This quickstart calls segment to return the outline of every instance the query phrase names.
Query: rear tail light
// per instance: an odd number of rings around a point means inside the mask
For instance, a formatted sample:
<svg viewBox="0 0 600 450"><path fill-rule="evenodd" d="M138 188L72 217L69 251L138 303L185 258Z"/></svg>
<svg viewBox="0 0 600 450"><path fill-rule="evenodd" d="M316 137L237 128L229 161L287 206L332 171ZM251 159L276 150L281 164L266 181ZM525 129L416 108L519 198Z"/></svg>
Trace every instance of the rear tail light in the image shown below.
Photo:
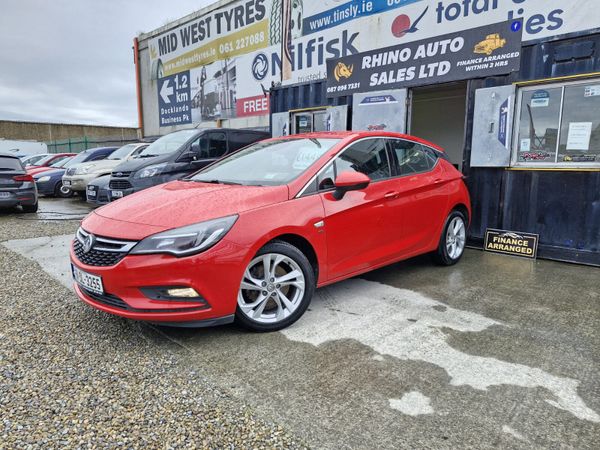
<svg viewBox="0 0 600 450"><path fill-rule="evenodd" d="M26 175L21 175L13 177L14 182L15 181L22 182L34 182L33 176L28 174Z"/></svg>

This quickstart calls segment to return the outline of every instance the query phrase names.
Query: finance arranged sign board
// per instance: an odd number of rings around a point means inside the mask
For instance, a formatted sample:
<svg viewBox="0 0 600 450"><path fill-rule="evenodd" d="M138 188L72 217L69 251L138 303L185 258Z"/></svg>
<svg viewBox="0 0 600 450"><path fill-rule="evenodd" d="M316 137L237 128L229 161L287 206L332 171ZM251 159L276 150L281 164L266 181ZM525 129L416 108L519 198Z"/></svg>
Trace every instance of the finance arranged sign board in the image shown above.
<svg viewBox="0 0 600 450"><path fill-rule="evenodd" d="M539 235L535 234L526 233L503 230L487 229L486 231L484 248L486 251L524 257L534 259L537 257L538 244L539 240Z"/></svg>
<svg viewBox="0 0 600 450"><path fill-rule="evenodd" d="M331 97L348 95L353 93L402 88L504 74L519 70L521 54L522 21L506 21L411 43L378 49L327 61L327 95Z"/></svg>

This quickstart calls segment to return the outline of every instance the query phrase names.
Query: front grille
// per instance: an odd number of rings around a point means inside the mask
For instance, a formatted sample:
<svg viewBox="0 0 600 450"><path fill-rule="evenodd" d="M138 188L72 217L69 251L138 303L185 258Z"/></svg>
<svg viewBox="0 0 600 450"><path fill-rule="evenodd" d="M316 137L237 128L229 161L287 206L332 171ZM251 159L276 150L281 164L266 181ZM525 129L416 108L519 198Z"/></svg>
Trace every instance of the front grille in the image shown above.
<svg viewBox="0 0 600 450"><path fill-rule="evenodd" d="M87 265L94 266L111 266L117 264L127 254L122 253L99 251L92 249L86 254L83 249L83 244L76 239L74 242L74 251L78 260Z"/></svg>
<svg viewBox="0 0 600 450"><path fill-rule="evenodd" d="M131 174L133 172L129 171L119 171L115 172L112 172L111 175L114 178L128 178Z"/></svg>
<svg viewBox="0 0 600 450"><path fill-rule="evenodd" d="M132 187L131 183L127 180L121 179L111 179L109 183L109 185L110 189L121 190L126 190L132 188Z"/></svg>
<svg viewBox="0 0 600 450"><path fill-rule="evenodd" d="M132 312L149 313L170 313L191 312L204 310L208 308L208 305L200 307L190 307L174 309L138 309L130 307L128 304L118 297L107 293L101 294L92 292L80 286L81 291L87 296L99 303L112 307Z"/></svg>
<svg viewBox="0 0 600 450"><path fill-rule="evenodd" d="M96 236L92 236L92 245L87 253L84 249L84 244L91 234L80 228L77 233L74 243L74 252L78 260L87 265L94 266L113 266L123 259L138 242L133 241L122 241Z"/></svg>

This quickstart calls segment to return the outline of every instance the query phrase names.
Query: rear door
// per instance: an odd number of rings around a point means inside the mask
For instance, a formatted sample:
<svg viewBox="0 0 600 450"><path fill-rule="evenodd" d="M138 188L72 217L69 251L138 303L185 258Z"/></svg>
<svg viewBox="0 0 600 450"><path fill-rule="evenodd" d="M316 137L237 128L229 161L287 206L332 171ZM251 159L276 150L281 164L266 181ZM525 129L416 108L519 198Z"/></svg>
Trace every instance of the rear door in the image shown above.
<svg viewBox="0 0 600 450"><path fill-rule="evenodd" d="M398 194L387 203L390 210L389 235L394 237L394 253L400 257L405 257L424 252L435 242L439 240L438 231L445 218L448 199L447 175L439 161L439 157L436 151L416 142L402 139L388 139L394 171L393 190ZM394 229L401 230L401 233L393 233Z"/></svg>
<svg viewBox="0 0 600 450"><path fill-rule="evenodd" d="M328 261L328 274L330 279L335 279L358 271L365 270L389 258L388 237L385 232L388 211L386 207L387 197L392 189L391 166L385 140L380 138L369 138L353 143L334 159L333 166L322 172L317 181L325 212L324 226L327 237ZM347 192L341 200L335 200L332 195L335 177L345 171L359 171L370 177L372 182L365 190Z"/></svg>

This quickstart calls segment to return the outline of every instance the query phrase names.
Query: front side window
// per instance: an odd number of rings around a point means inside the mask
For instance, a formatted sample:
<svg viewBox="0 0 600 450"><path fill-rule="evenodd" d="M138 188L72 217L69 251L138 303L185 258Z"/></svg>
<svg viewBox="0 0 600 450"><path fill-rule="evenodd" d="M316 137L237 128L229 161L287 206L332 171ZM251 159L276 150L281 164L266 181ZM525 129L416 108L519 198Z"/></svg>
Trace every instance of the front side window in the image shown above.
<svg viewBox="0 0 600 450"><path fill-rule="evenodd" d="M582 81L558 85L529 87L521 89L517 133L514 144L515 150L514 160L517 165L540 166L567 166L574 165L587 166L600 164L600 80Z"/></svg>
<svg viewBox="0 0 600 450"><path fill-rule="evenodd" d="M396 160L398 169L398 175L401 176L426 172L432 170L436 163L437 158L432 150L418 143L413 142L400 139L391 139L390 142L392 153Z"/></svg>
<svg viewBox="0 0 600 450"><path fill-rule="evenodd" d="M391 176L385 141L379 138L377 139L366 139L350 145L341 155L336 158L335 162L336 176L345 171L353 171L360 172L366 175L373 181L389 178Z"/></svg>

